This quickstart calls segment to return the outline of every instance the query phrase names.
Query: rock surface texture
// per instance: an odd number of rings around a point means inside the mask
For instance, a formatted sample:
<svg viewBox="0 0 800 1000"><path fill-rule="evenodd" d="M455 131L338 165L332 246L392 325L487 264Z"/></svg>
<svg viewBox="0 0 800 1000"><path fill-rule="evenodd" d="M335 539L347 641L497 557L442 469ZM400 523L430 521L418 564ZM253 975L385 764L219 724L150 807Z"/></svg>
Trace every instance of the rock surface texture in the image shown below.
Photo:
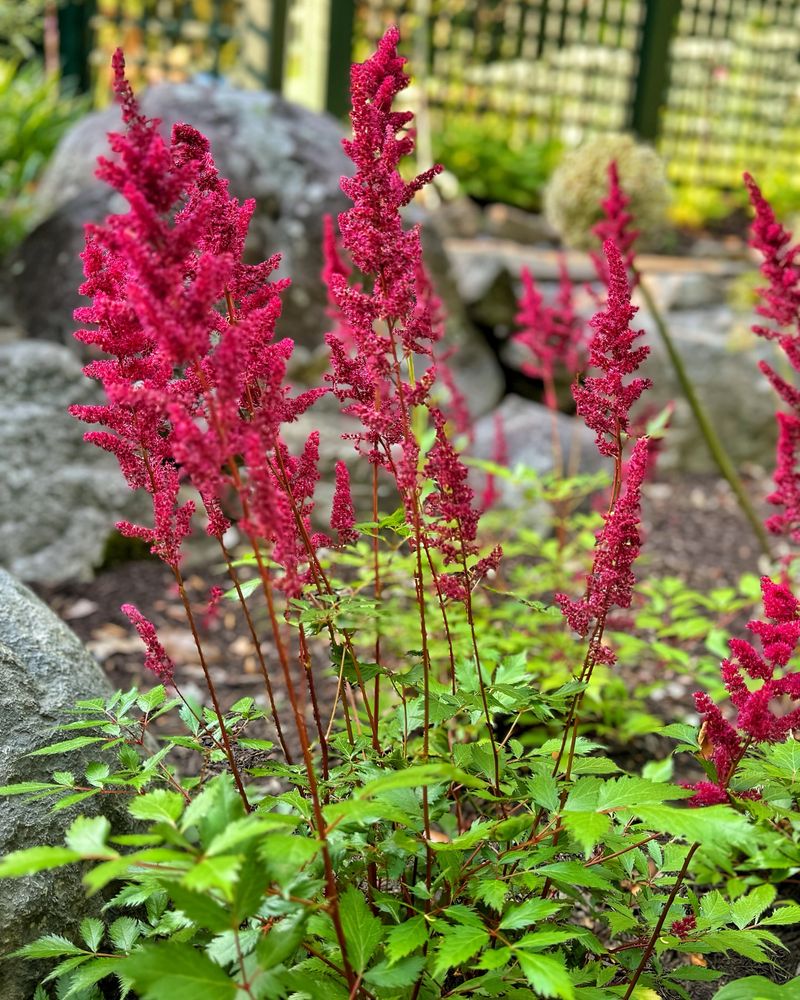
<svg viewBox="0 0 800 1000"><path fill-rule="evenodd" d="M53 741L54 726L65 719L65 710L77 700L109 694L111 689L101 669L79 642L77 636L26 587L0 568L0 786L25 781L49 780L53 770L69 769L79 776L88 763L99 758L97 751L77 751L64 758L23 756ZM48 967L41 963L5 959L8 954L45 933L73 934L84 915L99 910L102 900L87 901L80 866L73 865L20 879L4 880L0 897L0 996L5 1000L30 1000L36 984ZM30 802L16 796L3 799L0 808L0 855L41 844L63 844L64 832L77 814L95 815L101 806L108 814L116 833L131 827L120 807L107 804L116 797L97 797L52 815L50 798Z"/></svg>
<svg viewBox="0 0 800 1000"><path fill-rule="evenodd" d="M102 557L104 544L118 519L144 517L143 496L134 494L126 486L113 456L83 442L84 426L66 412L71 403L99 401L93 383L83 376L78 358L64 346L43 342L17 341L0 345L0 563L22 580L55 583L89 576Z"/></svg>
<svg viewBox="0 0 800 1000"><path fill-rule="evenodd" d="M237 90L229 86L191 82L153 86L141 96L144 114L161 119L165 134L178 120L190 123L208 136L219 172L230 181L231 192L241 200L253 198L257 201L246 248L249 261L260 261L277 252L283 256L278 276L290 276L293 285L283 294L284 307L277 335L291 337L312 358L330 324L325 314L326 294L320 278L322 266L322 216L336 215L351 205L339 188L340 178L355 169L341 148L342 127L335 119L301 108L272 93ZM72 311L81 302L76 290L82 279L80 259L84 224L126 209L124 199L93 177L97 155L109 155L107 133L121 129L119 108L112 107L86 116L62 140L37 193L38 211L44 221L26 238L14 262L14 309L29 337L59 341L74 349ZM459 352L452 362L458 380L477 413L487 412L497 401L502 391L502 376L490 351L467 321L448 274L448 263L432 227L425 225L426 257L437 291L446 304L450 318L448 333ZM410 219L421 221L419 211L410 213Z"/></svg>

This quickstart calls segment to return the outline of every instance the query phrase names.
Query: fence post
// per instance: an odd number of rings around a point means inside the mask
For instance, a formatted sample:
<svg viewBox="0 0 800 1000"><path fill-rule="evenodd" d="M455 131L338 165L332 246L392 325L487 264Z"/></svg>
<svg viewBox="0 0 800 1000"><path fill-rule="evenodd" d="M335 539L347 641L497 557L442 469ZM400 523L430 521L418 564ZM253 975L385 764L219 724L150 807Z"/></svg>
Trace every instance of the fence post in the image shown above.
<svg viewBox="0 0 800 1000"><path fill-rule="evenodd" d="M328 62L325 93L325 108L331 114L339 118L345 115L350 107L349 88L349 71L352 58L352 50L355 10L355 0L331 0L330 7L328 42Z"/></svg>
<svg viewBox="0 0 800 1000"><path fill-rule="evenodd" d="M682 0L645 0L645 15L639 44L639 64L632 103L630 108L629 127L640 138L654 142L659 135L660 114L666 96L670 69L670 45L675 33Z"/></svg>
<svg viewBox="0 0 800 1000"><path fill-rule="evenodd" d="M267 82L268 89L279 94L283 92L283 84L285 63L287 12L288 4L287 0L272 0L270 14L268 53Z"/></svg>
<svg viewBox="0 0 800 1000"><path fill-rule="evenodd" d="M64 85L69 86L82 93L88 92L91 86L90 65L90 55L92 47L92 28L91 21L95 11L95 0L68 0L58 6L57 17L59 40L59 56L61 76Z"/></svg>

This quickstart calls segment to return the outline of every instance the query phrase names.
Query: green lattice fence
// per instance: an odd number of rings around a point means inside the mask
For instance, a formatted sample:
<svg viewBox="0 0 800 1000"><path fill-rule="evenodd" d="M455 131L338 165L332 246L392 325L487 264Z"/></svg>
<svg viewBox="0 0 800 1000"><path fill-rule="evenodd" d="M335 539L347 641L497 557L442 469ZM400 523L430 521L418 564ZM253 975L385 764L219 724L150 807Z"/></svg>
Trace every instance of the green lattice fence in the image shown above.
<svg viewBox="0 0 800 1000"><path fill-rule="evenodd" d="M511 148L550 143L568 147L595 133L631 128L658 142L674 182L717 188L735 188L744 166L773 178L773 186L800 188L793 175L800 144L800 0L176 0L68 0L60 15L65 31L65 57L73 75L84 77L88 59L98 96L107 90L106 64L112 47L122 43L138 80L176 78L201 72L227 76L244 85L282 87L293 97L305 98L297 80L314 78L310 99L341 113L345 106L348 62L365 57L390 22L398 22L415 76L412 100L432 132L478 123L507 138ZM322 32L312 45L299 35L317 21Z"/></svg>

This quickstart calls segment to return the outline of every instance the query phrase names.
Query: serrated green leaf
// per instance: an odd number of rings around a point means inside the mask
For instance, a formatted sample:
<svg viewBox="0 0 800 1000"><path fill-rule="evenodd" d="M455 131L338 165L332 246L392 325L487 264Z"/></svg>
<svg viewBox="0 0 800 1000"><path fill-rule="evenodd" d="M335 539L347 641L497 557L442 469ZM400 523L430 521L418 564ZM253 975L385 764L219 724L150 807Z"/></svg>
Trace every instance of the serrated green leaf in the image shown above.
<svg viewBox="0 0 800 1000"><path fill-rule="evenodd" d="M233 888L237 874L242 863L242 857L221 855L213 858L205 858L190 869L183 878L183 884L188 888L201 892L211 889L219 889L227 899L232 900Z"/></svg>
<svg viewBox="0 0 800 1000"><path fill-rule="evenodd" d="M0 795L14 795L47 790L52 790L54 786L50 783L38 782L23 782L10 785L0 786Z"/></svg>
<svg viewBox="0 0 800 1000"><path fill-rule="evenodd" d="M200 1000L234 1000L238 987L222 969L201 952L189 945L171 942L157 945L149 944L137 949L121 966L122 971L130 977L142 1000Z"/></svg>
<svg viewBox="0 0 800 1000"><path fill-rule="evenodd" d="M110 773L110 766L105 762L95 762L88 765L85 770L85 776L88 783L97 786L101 786L103 781Z"/></svg>
<svg viewBox="0 0 800 1000"><path fill-rule="evenodd" d="M386 951L391 963L395 963L423 945L428 938L428 925L423 915L417 915L399 924L390 928L387 936Z"/></svg>
<svg viewBox="0 0 800 1000"><path fill-rule="evenodd" d="M759 922L759 926L772 925L787 925L800 923L800 904L792 903L776 906L773 912Z"/></svg>
<svg viewBox="0 0 800 1000"><path fill-rule="evenodd" d="M231 929L232 925L231 914L210 896L187 888L183 885L173 882L166 882L164 887L175 905L180 910L197 925L218 933Z"/></svg>
<svg viewBox="0 0 800 1000"><path fill-rule="evenodd" d="M101 957L85 963L71 974L68 989L63 995L63 1000L69 1000L100 981L115 973L125 959L105 957Z"/></svg>
<svg viewBox="0 0 800 1000"><path fill-rule="evenodd" d="M274 924L266 935L260 937L256 950L261 967L267 969L273 968L290 958L301 944L306 930L306 916L303 912L295 915L288 916Z"/></svg>
<svg viewBox="0 0 800 1000"><path fill-rule="evenodd" d="M543 997L555 997L561 1000L574 1000L575 995L573 985L563 964L556 959L548 956L528 953L520 951L515 953L524 974L535 991Z"/></svg>
<svg viewBox="0 0 800 1000"><path fill-rule="evenodd" d="M579 935L579 931L569 931L556 928L532 932L523 936L519 941L515 942L515 948L537 951L573 939Z"/></svg>
<svg viewBox="0 0 800 1000"><path fill-rule="evenodd" d="M588 858L594 848L603 838L607 833L611 824L611 818L606 814L595 812L565 812L561 817L562 824L577 842Z"/></svg>
<svg viewBox="0 0 800 1000"><path fill-rule="evenodd" d="M614 885L598 871L598 866L587 868L579 862L569 861L562 861L540 867L534 870L537 875L543 875L562 886L570 888L576 886L600 889L612 890Z"/></svg>
<svg viewBox="0 0 800 1000"><path fill-rule="evenodd" d="M754 889L745 896L741 896L731 904L731 915L736 926L741 929L756 921L759 916L772 904L776 895L776 887L767 883Z"/></svg>
<svg viewBox="0 0 800 1000"><path fill-rule="evenodd" d="M42 846L17 851L0 858L0 877L15 877L33 874L37 872L62 866L76 861L81 860L81 853L67 848Z"/></svg>
<svg viewBox="0 0 800 1000"><path fill-rule="evenodd" d="M166 700L166 693L163 685L159 685L144 694L139 695L136 701L137 707L143 712L148 713L159 707Z"/></svg>
<svg viewBox="0 0 800 1000"><path fill-rule="evenodd" d="M52 775L53 781L57 784L62 786L71 787L75 784L75 780L73 772L69 771L59 771L54 771Z"/></svg>
<svg viewBox="0 0 800 1000"><path fill-rule="evenodd" d="M395 964L389 965L385 960L368 970L364 977L365 982L370 986L382 989L399 989L413 985L419 977L425 964L425 956L410 956Z"/></svg>
<svg viewBox="0 0 800 1000"><path fill-rule="evenodd" d="M501 930L517 930L547 918L560 910L563 904L552 901L535 898L510 907L504 915L499 925Z"/></svg>
<svg viewBox="0 0 800 1000"><path fill-rule="evenodd" d="M131 917L123 916L116 919L110 926L108 930L110 940L118 950L127 953L131 950L142 933L144 928L140 921Z"/></svg>
<svg viewBox="0 0 800 1000"><path fill-rule="evenodd" d="M25 755L26 756L42 756L66 753L90 745L98 743L106 742L105 737L94 737L82 736L53 744L40 748Z"/></svg>
<svg viewBox="0 0 800 1000"><path fill-rule="evenodd" d="M535 804L551 812L557 811L559 804L559 799L557 782L551 774L544 773L535 776L527 782L529 794Z"/></svg>
<svg viewBox="0 0 800 1000"><path fill-rule="evenodd" d="M65 796L53 805L51 809L53 813L61 811L92 797L99 793L96 791L84 791Z"/></svg>
<svg viewBox="0 0 800 1000"><path fill-rule="evenodd" d="M749 976L726 985L714 994L714 1000L796 1000L800 995L800 977L784 984L776 984L760 976Z"/></svg>
<svg viewBox="0 0 800 1000"><path fill-rule="evenodd" d="M478 901L482 902L499 913L502 911L505 900L510 888L507 883L496 879L484 879L471 884L472 896Z"/></svg>
<svg viewBox="0 0 800 1000"><path fill-rule="evenodd" d="M128 806L129 813L136 819L164 822L174 826L182 814L185 803L184 797L180 793L170 791L166 789L158 789L147 794L135 797Z"/></svg>
<svg viewBox="0 0 800 1000"><path fill-rule="evenodd" d="M110 821L104 816L89 817L79 816L71 824L66 833L65 840L68 847L84 856L96 857L101 856L108 856L115 853L106 846L106 840L110 832Z"/></svg>
<svg viewBox="0 0 800 1000"><path fill-rule="evenodd" d="M481 926L461 925L447 929L444 935L438 939L434 961L433 976L439 977L449 970L466 962L489 942L489 934L486 928Z"/></svg>
<svg viewBox="0 0 800 1000"><path fill-rule="evenodd" d="M104 935L105 931L105 927L102 921L97 918L91 917L87 917L81 921L80 928L80 933L89 950L93 952L97 951Z"/></svg>
<svg viewBox="0 0 800 1000"><path fill-rule="evenodd" d="M692 790L672 785L650 781L644 778L629 776L604 781L598 800L598 809L615 809L621 807L636 807L647 804L660 803L668 800L689 797L693 794Z"/></svg>
<svg viewBox="0 0 800 1000"><path fill-rule="evenodd" d="M67 938L56 934L47 934L12 953L11 957L24 957L32 959L53 958L62 956L83 954L84 950L80 948Z"/></svg>
<svg viewBox="0 0 800 1000"><path fill-rule="evenodd" d="M697 842L718 847L729 845L745 849L753 841L754 832L748 817L725 805L708 806L701 809L689 808L678 808L665 805L648 805L630 807L631 811L638 815L643 823L652 830L667 833L674 837L681 837L689 843Z"/></svg>
<svg viewBox="0 0 800 1000"><path fill-rule="evenodd" d="M355 971L360 973L365 970L371 958L384 936L385 928L381 921L373 915L362 893L354 887L350 887L340 898L339 905L340 917L350 962Z"/></svg>

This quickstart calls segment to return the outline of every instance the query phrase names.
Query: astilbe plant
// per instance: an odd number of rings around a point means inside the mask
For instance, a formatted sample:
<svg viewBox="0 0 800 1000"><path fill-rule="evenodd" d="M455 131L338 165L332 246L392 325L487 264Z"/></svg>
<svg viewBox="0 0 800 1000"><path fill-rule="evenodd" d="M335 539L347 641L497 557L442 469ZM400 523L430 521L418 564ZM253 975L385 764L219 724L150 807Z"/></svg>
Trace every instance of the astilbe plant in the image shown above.
<svg viewBox="0 0 800 1000"><path fill-rule="evenodd" d="M101 163L100 174L127 198L130 209L87 232L82 339L108 355L86 368L106 388L106 405L73 408L78 418L101 426L86 438L115 454L129 483L153 499L152 525L122 525L123 532L146 540L173 574L209 687L210 708L183 697L180 675L149 620L130 604L123 609L146 646L146 666L164 685L82 703L65 729L91 733L36 751L47 755L93 744L118 756L87 765L85 780L59 771L52 782L24 782L1 790L6 794L65 795L60 806L98 795L129 796L129 812L147 831L114 838L104 816L76 818L62 847L34 847L0 859L0 876L17 876L76 862L92 862L84 879L91 891L122 883L106 908L124 911L108 925L92 916L81 924L82 945L50 933L20 951L29 958L56 958L59 996L88 997L108 975L144 999L434 1000L438 997L531 995L577 1000L691 996L681 983L716 977L696 956L739 950L764 962L780 941L766 928L798 919L740 853L780 873L798 864L795 769L778 756L799 716L776 712L774 700L800 696L790 661L800 637L798 604L786 584L763 580L765 620L750 623L764 650L734 639L722 673L737 715L732 723L707 695L697 695L705 727L677 726L709 778L688 788L624 773L580 732L582 701L598 664L613 668L616 656L605 634L610 612L631 605L648 439L633 440L631 409L649 383L636 373L647 352L634 329L624 196L613 188L606 209L617 221L604 245L605 300L591 322L590 369L573 388L576 405L614 471L612 489L581 595L551 594L575 637L571 681L554 688L534 684L526 655L509 658L475 603L485 577L503 572L499 548L481 548L479 505L436 392L442 372L442 311L423 269L419 229L405 227L401 211L438 168L406 182L398 168L413 146L409 113L393 111L393 100L408 83L392 28L371 58L352 69L353 137L344 144L356 170L342 185L352 204L325 233L325 280L330 293L327 385L294 396L284 377L292 343L276 339L283 282L272 279L279 260L246 266L241 257L252 205L231 199L202 135L177 124L168 143L139 109L115 56L115 79L127 132L111 138L118 159ZM223 597L237 605L251 637L280 749L242 735L262 714L248 697L225 710L215 690L180 565L185 542L202 517L231 586L211 586L205 618L214 619ZM297 455L284 442L283 426L307 412L322 394L333 396L353 422L347 438L373 478L371 521L360 522L346 463L327 471L315 430ZM189 733L171 742L203 759L199 776L184 779L145 738L151 722L176 704ZM542 658L548 654L533 607L512 622L517 638ZM389 532L414 614L401 609L381 553ZM326 635L337 690L329 699L317 696L314 660ZM335 481L329 532L322 532L313 496L323 468ZM400 652L384 640L388 616L411 622ZM539 362L573 359L561 329ZM235 523L250 554L234 559L227 529ZM378 500L388 484L401 504L385 516ZM725 903L720 876L735 873L737 898ZM289 699L288 721L278 712L277 682Z"/></svg>

